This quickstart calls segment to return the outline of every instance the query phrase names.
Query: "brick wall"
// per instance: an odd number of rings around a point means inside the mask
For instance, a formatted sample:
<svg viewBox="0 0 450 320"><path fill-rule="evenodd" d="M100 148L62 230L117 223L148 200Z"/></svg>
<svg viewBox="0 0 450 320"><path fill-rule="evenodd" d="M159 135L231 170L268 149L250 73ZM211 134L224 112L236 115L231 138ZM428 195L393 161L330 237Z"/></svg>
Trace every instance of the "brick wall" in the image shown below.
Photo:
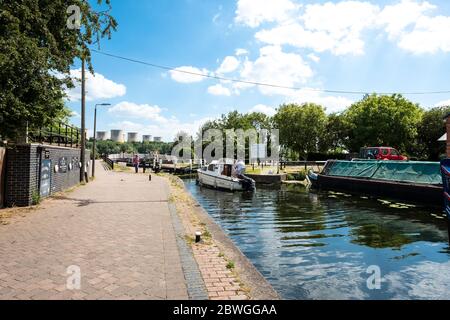
<svg viewBox="0 0 450 320"><path fill-rule="evenodd" d="M53 194L71 188L79 183L80 171L79 165L74 165L71 170L67 169L67 172L54 172L55 165L59 164L59 160L64 157L67 161L67 163L71 163L73 158L80 160L80 149L69 148L34 144L26 144L17 146L8 150L7 157L6 182L6 206L27 206L32 205L33 199L33 194L39 194L40 182L40 167L41 159L44 159L46 154L51 162L51 193ZM90 159L90 153L87 149L86 154L86 160ZM90 167L89 165L88 170L90 176Z"/></svg>

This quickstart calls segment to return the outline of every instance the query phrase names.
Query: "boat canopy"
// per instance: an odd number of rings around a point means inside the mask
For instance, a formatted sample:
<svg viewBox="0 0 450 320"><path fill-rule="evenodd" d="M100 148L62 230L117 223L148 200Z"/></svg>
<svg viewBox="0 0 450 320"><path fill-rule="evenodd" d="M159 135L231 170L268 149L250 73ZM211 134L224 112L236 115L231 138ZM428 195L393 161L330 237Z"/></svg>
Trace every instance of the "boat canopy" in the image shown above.
<svg viewBox="0 0 450 320"><path fill-rule="evenodd" d="M393 161L329 161L324 170L323 175L359 178L382 180L401 182L438 185L442 184L442 179L439 162Z"/></svg>
<svg viewBox="0 0 450 320"><path fill-rule="evenodd" d="M222 158L222 159L210 161L212 162L209 164L220 165L233 165L235 161L232 159L226 158Z"/></svg>

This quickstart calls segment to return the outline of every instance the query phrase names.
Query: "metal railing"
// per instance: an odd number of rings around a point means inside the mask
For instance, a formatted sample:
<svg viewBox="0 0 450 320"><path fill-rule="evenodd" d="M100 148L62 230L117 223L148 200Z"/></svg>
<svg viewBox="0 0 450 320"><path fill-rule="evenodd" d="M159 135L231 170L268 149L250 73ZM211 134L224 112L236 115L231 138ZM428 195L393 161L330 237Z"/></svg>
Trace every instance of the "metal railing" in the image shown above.
<svg viewBox="0 0 450 320"><path fill-rule="evenodd" d="M71 126L67 124L61 123L57 123L50 126L41 128L37 130L28 132L28 139L33 142L36 143L55 145L74 148L80 148L81 144L81 131L79 128Z"/></svg>
<svg viewBox="0 0 450 320"><path fill-rule="evenodd" d="M103 158L104 162L112 169L110 170L114 170L114 161L109 158L108 156L104 155Z"/></svg>

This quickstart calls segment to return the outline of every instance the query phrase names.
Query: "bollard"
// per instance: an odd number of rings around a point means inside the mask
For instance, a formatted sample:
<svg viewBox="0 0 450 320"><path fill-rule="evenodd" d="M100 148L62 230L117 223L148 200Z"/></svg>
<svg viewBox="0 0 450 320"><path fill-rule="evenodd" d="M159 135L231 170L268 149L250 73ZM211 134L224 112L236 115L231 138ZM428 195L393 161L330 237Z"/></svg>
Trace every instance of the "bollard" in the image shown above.
<svg viewBox="0 0 450 320"><path fill-rule="evenodd" d="M196 232L195 235L195 242L197 243L201 242L201 234L202 236L201 232Z"/></svg>
<svg viewBox="0 0 450 320"><path fill-rule="evenodd" d="M152 177L150 173L149 177L149 181L152 181Z"/></svg>

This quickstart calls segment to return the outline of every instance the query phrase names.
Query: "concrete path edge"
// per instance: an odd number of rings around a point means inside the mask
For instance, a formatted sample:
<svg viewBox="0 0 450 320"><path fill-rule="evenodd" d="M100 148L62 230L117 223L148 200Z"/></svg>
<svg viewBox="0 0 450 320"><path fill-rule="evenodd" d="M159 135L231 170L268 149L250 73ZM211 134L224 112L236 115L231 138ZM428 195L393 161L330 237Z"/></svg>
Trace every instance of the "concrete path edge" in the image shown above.
<svg viewBox="0 0 450 320"><path fill-rule="evenodd" d="M250 296L255 300L279 300L280 296L272 286L241 251L228 236L225 232L213 219L191 194L184 184L180 179L181 184L184 186L184 190L189 197L196 203L195 213L201 222L205 223L214 240L221 250L225 252L226 256L235 262L236 269L241 280L250 290Z"/></svg>
<svg viewBox="0 0 450 320"><path fill-rule="evenodd" d="M186 281L187 289L190 300L208 300L208 294L200 271L197 263L194 257L192 250L186 242L185 239L185 231L182 222L178 216L176 208L173 203L169 203L169 208L172 220L172 222L176 235L176 241L178 248L183 271Z"/></svg>

